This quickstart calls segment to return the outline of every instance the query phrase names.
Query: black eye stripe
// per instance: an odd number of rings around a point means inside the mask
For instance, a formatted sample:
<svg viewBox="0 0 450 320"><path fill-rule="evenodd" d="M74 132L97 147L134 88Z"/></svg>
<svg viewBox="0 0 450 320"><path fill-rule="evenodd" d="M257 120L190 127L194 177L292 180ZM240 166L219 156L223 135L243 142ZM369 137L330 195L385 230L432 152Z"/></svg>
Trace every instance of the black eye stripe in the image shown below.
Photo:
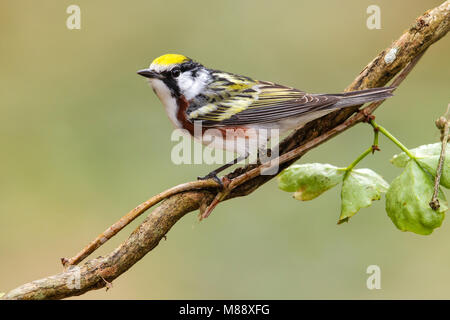
<svg viewBox="0 0 450 320"><path fill-rule="evenodd" d="M174 69L178 69L180 72L180 74L187 71L191 71L191 74L194 78L198 76L198 73L203 66L198 63L192 61L188 61L180 65L176 65L171 69L160 72L161 79L169 88L171 90L172 96L177 97L181 95L179 86L178 88L177 77L179 76L174 76L173 73Z"/></svg>
<svg viewBox="0 0 450 320"><path fill-rule="evenodd" d="M171 74L170 71L164 71L159 73L165 78L170 77Z"/></svg>
<svg viewBox="0 0 450 320"><path fill-rule="evenodd" d="M171 77L172 75L172 71L177 68L178 69L179 69L181 73L183 73L187 71L191 71L192 69L192 76L195 77L196 77L199 70L199 69L203 66L198 63L191 61L189 61L177 66L175 66L170 70L168 70L160 72L161 75L165 77Z"/></svg>
<svg viewBox="0 0 450 320"><path fill-rule="evenodd" d="M181 73L181 71L179 67L174 67L171 71L171 76L175 78L179 76Z"/></svg>

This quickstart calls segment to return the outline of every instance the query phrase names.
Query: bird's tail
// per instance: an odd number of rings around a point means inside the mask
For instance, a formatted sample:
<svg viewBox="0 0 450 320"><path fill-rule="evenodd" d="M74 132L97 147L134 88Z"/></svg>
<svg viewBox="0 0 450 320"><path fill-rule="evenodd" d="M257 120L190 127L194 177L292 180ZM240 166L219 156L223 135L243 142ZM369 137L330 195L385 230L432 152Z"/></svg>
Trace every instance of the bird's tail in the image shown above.
<svg viewBox="0 0 450 320"><path fill-rule="evenodd" d="M330 107L333 109L338 109L351 106L361 105L367 103L386 99L393 96L392 92L396 87L382 87L380 88L374 88L357 91L348 92L339 94L334 94L330 95L340 98L337 102Z"/></svg>

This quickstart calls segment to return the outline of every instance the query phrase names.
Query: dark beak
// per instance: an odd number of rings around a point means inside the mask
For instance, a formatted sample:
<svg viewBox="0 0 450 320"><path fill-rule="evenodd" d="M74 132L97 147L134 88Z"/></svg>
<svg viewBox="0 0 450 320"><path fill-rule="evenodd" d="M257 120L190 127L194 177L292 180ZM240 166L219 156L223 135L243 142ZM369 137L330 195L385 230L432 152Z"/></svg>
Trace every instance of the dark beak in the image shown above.
<svg viewBox="0 0 450 320"><path fill-rule="evenodd" d="M144 77L149 78L159 78L159 76L158 74L154 72L149 70L150 69L144 69L137 71L137 75L138 74Z"/></svg>

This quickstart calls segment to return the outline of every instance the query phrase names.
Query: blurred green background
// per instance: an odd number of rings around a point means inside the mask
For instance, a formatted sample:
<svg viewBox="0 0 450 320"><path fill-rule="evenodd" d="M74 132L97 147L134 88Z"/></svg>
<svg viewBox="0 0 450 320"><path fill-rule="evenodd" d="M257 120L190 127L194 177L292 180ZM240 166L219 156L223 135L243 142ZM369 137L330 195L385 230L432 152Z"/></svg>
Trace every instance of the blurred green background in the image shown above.
<svg viewBox="0 0 450 320"><path fill-rule="evenodd" d="M349 84L368 62L410 26L416 17L444 1L376 1L381 8L382 30L368 30L366 8L375 1L134 1L14 1L0 2L0 227L0 292L5 292L23 283L62 271L59 258L72 255L134 206L168 187L191 180L213 168L205 165L175 165L170 161L172 127L154 93L136 72L164 53L181 53L212 67L296 87L311 92L339 92ZM450 224L447 220L429 237L398 231L384 212L384 199L361 211L347 224L336 226L340 208L339 188L335 188L314 201L302 203L293 200L290 195L277 189L276 181L272 181L250 196L221 204L207 220L199 223L194 212L178 222L156 249L114 282L113 290L96 290L81 297L89 299L182 299L260 298L275 299L336 298L450 298ZM433 121L445 111L449 100L450 40L442 39L430 49L398 91L376 113L378 121L410 147L437 141L439 136ZM359 125L309 153L300 162L325 162L346 166L372 142L371 129L366 125ZM363 161L359 166L373 168L390 181L399 173L387 160L399 150L382 137L380 153ZM142 217L97 251L94 256L106 254L125 239L144 217ZM66 8L75 2L81 9L81 30L68 30ZM381 267L381 290L368 290L366 269L371 263Z"/></svg>

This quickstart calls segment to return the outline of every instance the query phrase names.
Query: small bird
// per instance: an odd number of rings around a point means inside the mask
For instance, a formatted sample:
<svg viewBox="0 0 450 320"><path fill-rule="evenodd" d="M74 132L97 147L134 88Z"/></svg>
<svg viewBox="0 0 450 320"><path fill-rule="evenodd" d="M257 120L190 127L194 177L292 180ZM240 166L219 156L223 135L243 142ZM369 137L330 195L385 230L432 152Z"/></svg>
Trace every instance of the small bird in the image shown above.
<svg viewBox="0 0 450 320"><path fill-rule="evenodd" d="M297 89L265 81L254 80L249 77L207 68L201 64L185 56L178 54L166 54L155 59L148 68L137 71L139 75L148 78L152 88L164 106L170 120L176 128L187 130L194 138L198 138L194 133L194 125L201 125L202 133L209 129L217 129L223 137L214 142L214 147L238 153L239 157L199 179L213 178L220 182L217 177L218 173L232 165L248 157L250 153L249 146L256 135L246 132L276 129L282 134L288 131L299 128L311 121L335 110L348 107L385 99L392 96L392 87L377 88L336 94L310 94ZM227 131L240 130L240 142L234 143L227 143Z"/></svg>

